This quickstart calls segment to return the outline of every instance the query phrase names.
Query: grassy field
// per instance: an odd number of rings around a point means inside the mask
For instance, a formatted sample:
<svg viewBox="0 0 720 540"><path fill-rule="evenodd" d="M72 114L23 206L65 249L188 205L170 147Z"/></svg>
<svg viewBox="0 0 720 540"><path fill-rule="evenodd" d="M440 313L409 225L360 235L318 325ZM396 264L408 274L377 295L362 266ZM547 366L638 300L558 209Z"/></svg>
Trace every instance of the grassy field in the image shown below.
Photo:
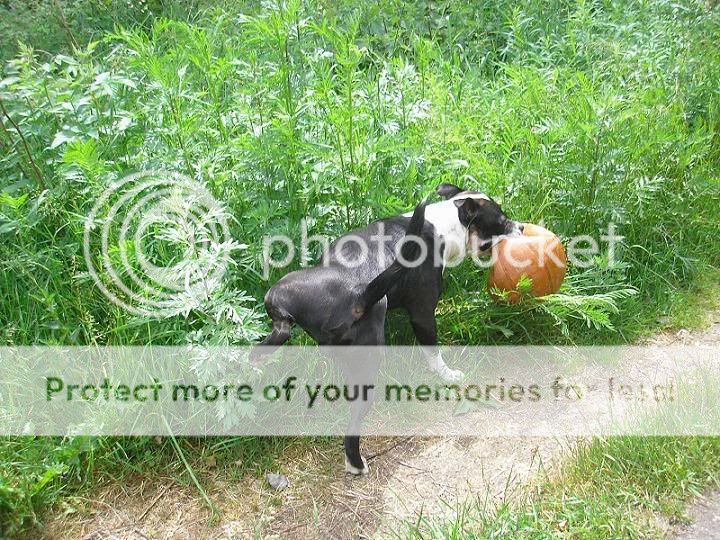
<svg viewBox="0 0 720 540"><path fill-rule="evenodd" d="M469 264L448 273L439 319L442 344L572 343L583 344L625 343L664 327L696 324L705 316L701 299L718 286L720 261L720 12L699 1L465 1L378 2L294 0L271 6L262 3L141 1L134 8L127 2L11 2L1 2L0 153L0 338L3 344L250 344L269 329L260 303L266 289L288 269L262 279L260 236L283 233L298 239L300 219L307 218L310 232L335 236L374 219L407 211L444 181L492 193L513 218L545 224L564 238L586 234L598 238L612 222L624 238L611 265L606 251L588 269L572 268L561 292L541 303L529 301L513 306L496 305L484 291L486 274ZM82 252L84 220L94 203L110 183L128 173L153 168L179 171L203 183L228 209L234 239L244 244L220 289L191 311L159 319L134 315L107 301L89 277ZM59 440L21 438L0 440L0 523L8 535L38 525L43 511L63 497L103 480L164 469L183 481L209 451L230 463L243 455L243 474L253 474L295 441L233 438L229 441L80 438ZM657 455L681 452L718 457L714 441L666 442L649 445L647 463L624 451L621 458L640 473ZM412 340L404 316L392 314L388 325L392 344ZM508 514L494 528L512 523L541 528L547 524L525 514ZM590 449L578 467L605 469ZM550 488L563 500L562 488Z"/></svg>

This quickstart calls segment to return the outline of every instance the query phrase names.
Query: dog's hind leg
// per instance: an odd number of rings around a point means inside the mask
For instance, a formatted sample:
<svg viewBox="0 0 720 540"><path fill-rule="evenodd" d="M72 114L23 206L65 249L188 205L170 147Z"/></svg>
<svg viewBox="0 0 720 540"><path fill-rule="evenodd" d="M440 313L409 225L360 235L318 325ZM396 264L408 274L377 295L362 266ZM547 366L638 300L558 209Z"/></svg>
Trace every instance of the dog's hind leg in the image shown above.
<svg viewBox="0 0 720 540"><path fill-rule="evenodd" d="M360 453L360 436L363 420L371 408L375 397L375 383L381 360L382 354L377 351L366 351L358 352L358 349L353 349L353 353L342 361L346 385L355 388L356 399L350 404L350 421L344 439L345 461L345 471L354 475L366 475L369 471L367 460Z"/></svg>
<svg viewBox="0 0 720 540"><path fill-rule="evenodd" d="M270 334L259 344L251 348L249 359L250 363L255 366L259 366L265 358L271 354L288 340L291 335L292 320L289 318L274 318L272 330Z"/></svg>
<svg viewBox="0 0 720 540"><path fill-rule="evenodd" d="M283 309L274 304L270 299L271 295L270 292L266 296L265 303L266 309L272 320L272 330L268 336L259 344L251 349L249 360L252 365L257 366L269 355L286 342L290 338L293 321L292 317Z"/></svg>
<svg viewBox="0 0 720 540"><path fill-rule="evenodd" d="M387 303L384 298L374 305L367 316L356 323L356 333L351 347L338 352L346 386L355 389L355 398L350 405L350 421L344 438L345 460L345 471L355 475L366 475L369 471L367 460L360 454L360 436L363 420L372 407L375 397L375 386L377 377L384 354L382 347L375 347L385 345L384 325Z"/></svg>
<svg viewBox="0 0 720 540"><path fill-rule="evenodd" d="M290 318L280 318L276 319L273 319L273 325L271 333L259 344L263 346L272 346L277 347L282 345L290 338L292 322Z"/></svg>

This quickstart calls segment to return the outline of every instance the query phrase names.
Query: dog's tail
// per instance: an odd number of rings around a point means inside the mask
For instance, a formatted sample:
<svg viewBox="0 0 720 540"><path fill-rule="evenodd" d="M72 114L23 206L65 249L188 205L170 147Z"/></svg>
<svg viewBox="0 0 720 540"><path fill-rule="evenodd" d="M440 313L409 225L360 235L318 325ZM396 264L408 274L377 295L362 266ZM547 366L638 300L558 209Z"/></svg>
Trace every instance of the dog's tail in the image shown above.
<svg viewBox="0 0 720 540"><path fill-rule="evenodd" d="M407 264L416 261L421 249L416 239L408 239L409 236L419 237L423 228L426 202L417 205L406 229L400 252L401 256L395 259L392 264L369 283L361 294L358 301L353 308L353 318L358 319L365 315L370 308L384 297L387 293L409 269Z"/></svg>

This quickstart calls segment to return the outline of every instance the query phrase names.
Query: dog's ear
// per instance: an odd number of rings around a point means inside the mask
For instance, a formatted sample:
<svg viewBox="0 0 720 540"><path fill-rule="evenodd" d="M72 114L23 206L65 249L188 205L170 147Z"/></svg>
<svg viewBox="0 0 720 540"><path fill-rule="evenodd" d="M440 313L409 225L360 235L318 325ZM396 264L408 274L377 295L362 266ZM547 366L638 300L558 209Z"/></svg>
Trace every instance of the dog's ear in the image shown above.
<svg viewBox="0 0 720 540"><path fill-rule="evenodd" d="M484 199L479 199L471 197L456 199L453 201L455 206L459 209L463 209L467 211L475 210L486 202Z"/></svg>
<svg viewBox="0 0 720 540"><path fill-rule="evenodd" d="M454 205L458 210L458 219L463 226L467 227L476 220L477 216L481 213L483 205L487 202L483 199L478 199L476 198L469 197L465 198L461 198L453 200Z"/></svg>
<svg viewBox="0 0 720 540"><path fill-rule="evenodd" d="M446 199L450 199L459 193L463 192L464 190L455 185L447 183L441 183L437 188L437 194Z"/></svg>

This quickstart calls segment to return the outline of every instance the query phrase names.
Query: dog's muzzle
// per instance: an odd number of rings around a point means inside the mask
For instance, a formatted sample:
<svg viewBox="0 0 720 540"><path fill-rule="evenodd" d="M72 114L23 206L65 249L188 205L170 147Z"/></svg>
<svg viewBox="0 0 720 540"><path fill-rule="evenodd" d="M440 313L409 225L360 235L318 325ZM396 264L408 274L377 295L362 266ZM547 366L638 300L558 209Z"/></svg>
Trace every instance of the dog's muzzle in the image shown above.
<svg viewBox="0 0 720 540"><path fill-rule="evenodd" d="M507 232L505 234L494 236L489 240L479 240L477 246L477 252L479 255L486 256L490 255L492 248L497 244L504 239L523 236L524 226L522 223L513 221L508 223L510 223L509 227L506 227Z"/></svg>

